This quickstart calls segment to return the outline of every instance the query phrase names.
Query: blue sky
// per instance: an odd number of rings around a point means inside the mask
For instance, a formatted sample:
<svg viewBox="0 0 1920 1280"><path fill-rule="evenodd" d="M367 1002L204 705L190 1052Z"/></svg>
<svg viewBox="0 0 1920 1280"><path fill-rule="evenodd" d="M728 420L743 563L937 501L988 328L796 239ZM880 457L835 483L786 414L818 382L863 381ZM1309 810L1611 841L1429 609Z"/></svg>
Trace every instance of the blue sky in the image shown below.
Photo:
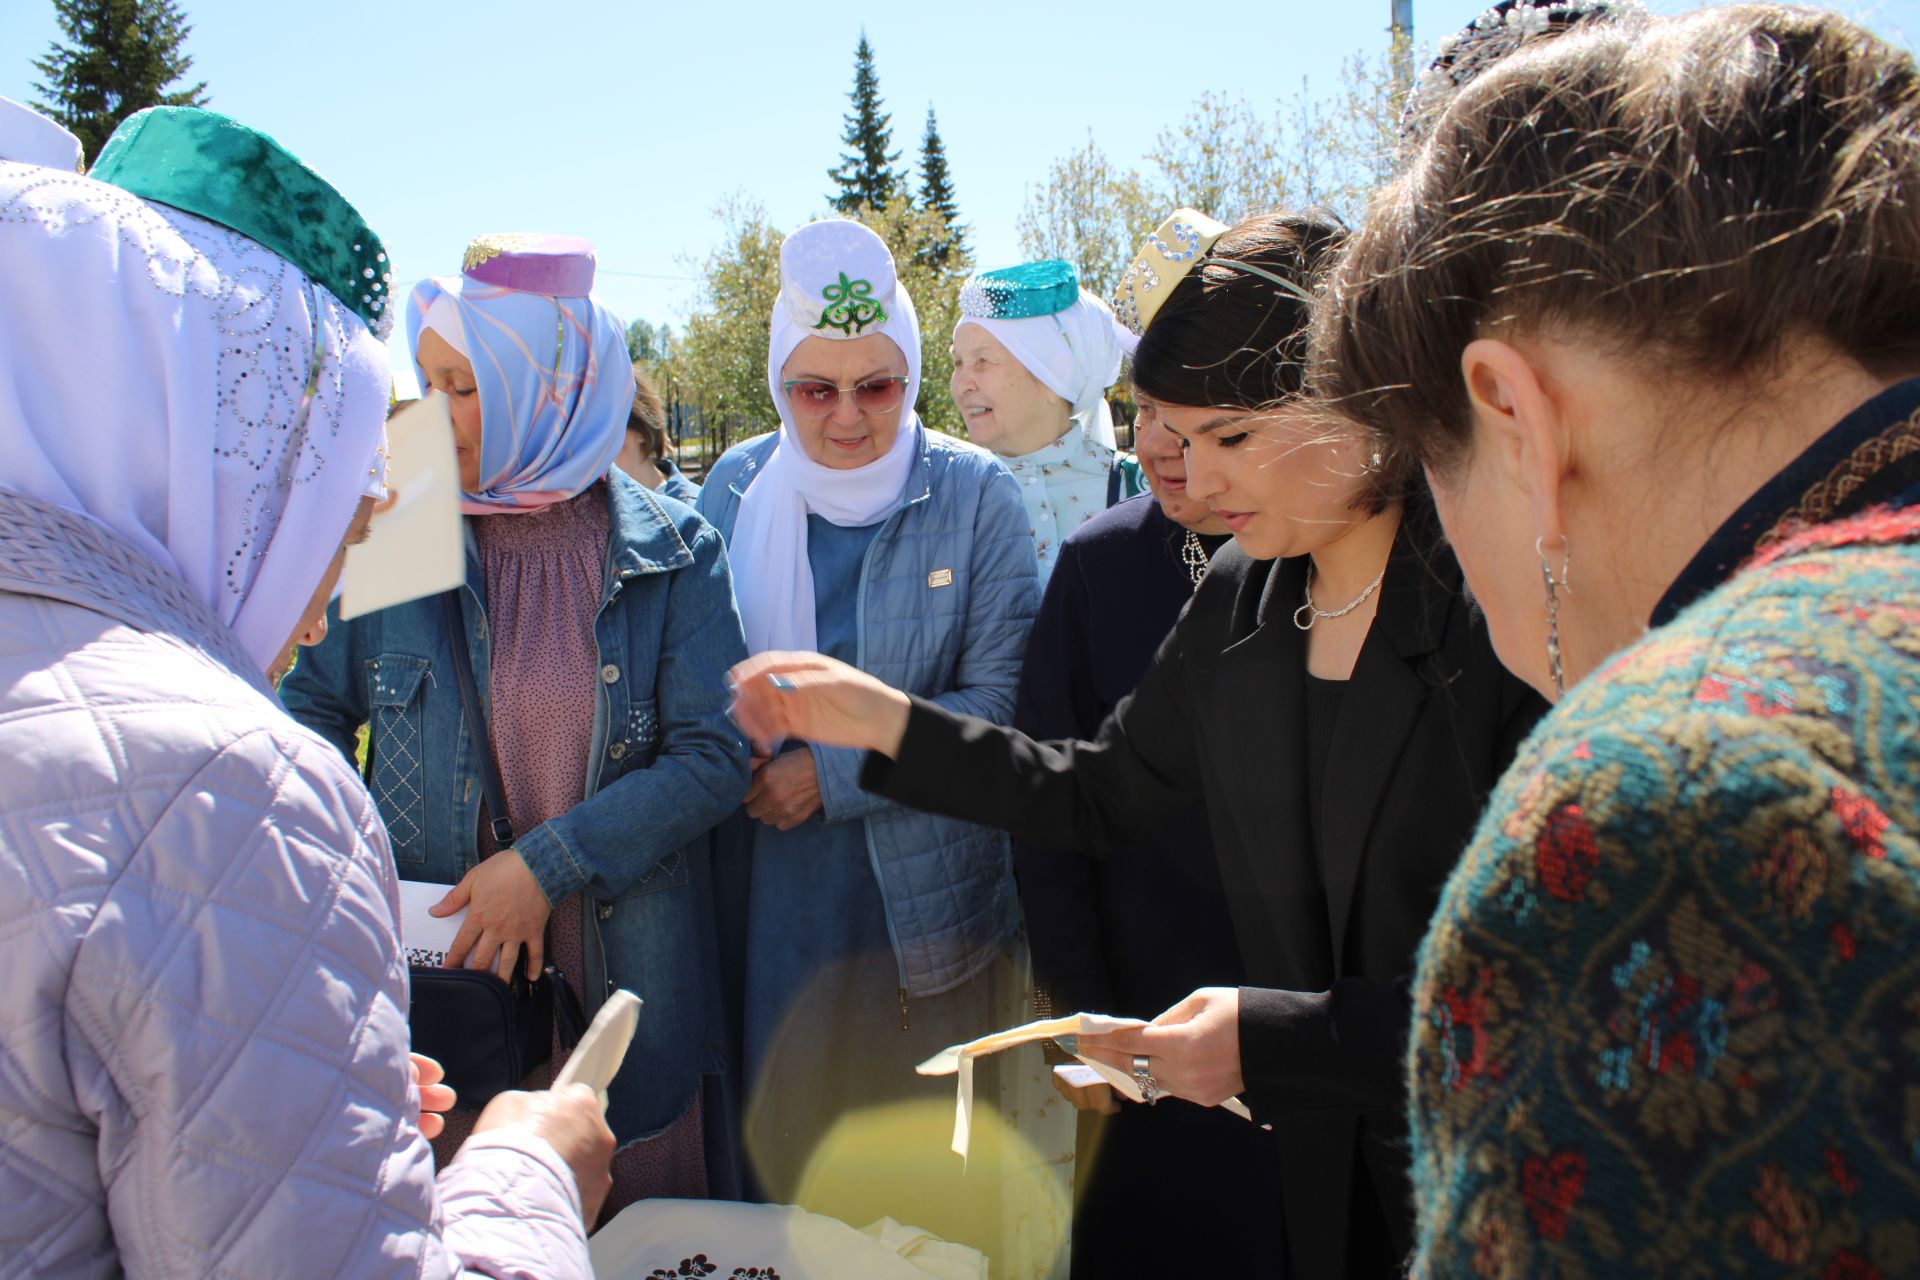
<svg viewBox="0 0 1920 1280"><path fill-rule="evenodd" d="M335 182L384 236L401 279L455 271L466 240L484 230L547 230L587 236L599 247L601 295L625 317L678 324L691 293L693 264L716 240L713 206L735 190L762 201L776 225L795 226L823 211L861 28L874 44L880 83L904 161L915 159L927 105L937 108L962 211L985 263L1017 256L1014 222L1027 186L1043 178L1051 160L1093 136L1113 159L1134 165L1203 90L1224 92L1266 109L1301 83L1329 91L1346 55L1384 48L1390 0L1225 0L1210 7L1115 0L975 0L971 3L663 3L604 0L331 0L318 6L273 0L181 0L194 28L187 45L218 109L270 132ZM57 35L51 0L0 2L0 95L32 102L33 59ZM1842 0L1836 6L1910 46L1920 37L1920 0ZM1415 0L1416 40L1431 42L1461 26L1488 0ZM1652 0L1662 13L1694 7L1693 0Z"/></svg>

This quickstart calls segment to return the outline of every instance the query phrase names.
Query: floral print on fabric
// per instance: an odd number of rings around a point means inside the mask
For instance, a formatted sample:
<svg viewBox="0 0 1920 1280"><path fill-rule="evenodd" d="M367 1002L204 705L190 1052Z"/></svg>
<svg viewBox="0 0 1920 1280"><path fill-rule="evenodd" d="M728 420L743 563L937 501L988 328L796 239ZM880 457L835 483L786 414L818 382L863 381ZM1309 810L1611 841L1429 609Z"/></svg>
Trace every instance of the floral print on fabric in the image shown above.
<svg viewBox="0 0 1920 1280"><path fill-rule="evenodd" d="M1862 517L1784 546L1576 687L1521 750L1448 887L1421 954L1410 1059L1420 1276L1895 1276L1920 1272L1920 802L1920 510Z"/></svg>
<svg viewBox="0 0 1920 1280"><path fill-rule="evenodd" d="M1031 525L1043 585L1049 579L1064 538L1107 507L1111 486L1110 472L1116 467L1123 469L1117 500L1129 499L1143 489L1133 457L1094 441L1077 422L1058 440L1030 454L1003 459L1018 483Z"/></svg>

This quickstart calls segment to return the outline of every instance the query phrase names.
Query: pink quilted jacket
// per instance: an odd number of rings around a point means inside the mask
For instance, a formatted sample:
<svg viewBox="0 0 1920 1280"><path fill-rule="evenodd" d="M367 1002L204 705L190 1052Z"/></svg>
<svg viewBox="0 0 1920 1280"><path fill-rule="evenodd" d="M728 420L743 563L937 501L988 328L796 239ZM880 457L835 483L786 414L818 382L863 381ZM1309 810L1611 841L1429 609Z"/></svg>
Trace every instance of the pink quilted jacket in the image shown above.
<svg viewBox="0 0 1920 1280"><path fill-rule="evenodd" d="M0 1275L240 1277L589 1276L576 1183L552 1147L525 1131L496 1131L473 1140L436 1180L407 1067L406 974L396 933L397 891L386 835L367 792L336 751L286 717L226 632L172 579L91 522L0 490Z"/></svg>

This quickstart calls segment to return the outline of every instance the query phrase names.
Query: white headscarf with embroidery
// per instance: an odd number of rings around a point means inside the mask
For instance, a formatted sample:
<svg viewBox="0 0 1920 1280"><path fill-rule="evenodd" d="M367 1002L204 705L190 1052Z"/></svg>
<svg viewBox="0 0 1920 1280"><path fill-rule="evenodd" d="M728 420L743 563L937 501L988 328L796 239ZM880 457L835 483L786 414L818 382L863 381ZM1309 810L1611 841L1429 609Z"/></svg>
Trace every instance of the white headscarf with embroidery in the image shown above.
<svg viewBox="0 0 1920 1280"><path fill-rule="evenodd" d="M807 516L810 512L847 528L876 523L899 503L919 447L920 425L914 409L921 373L920 334L912 300L898 281L891 254L876 233L850 220L828 220L809 224L788 236L781 250L781 289L772 314L767 383L782 423L777 444L742 498L729 550L748 651L816 650L814 585L807 549ZM878 334L889 338L905 357L908 379L900 410L900 426L887 453L857 469L834 469L811 460L797 438L781 371L794 351L808 336L844 340Z"/></svg>
<svg viewBox="0 0 1920 1280"><path fill-rule="evenodd" d="M382 493L385 410L391 379L385 348L359 316L277 254L221 226L70 172L0 160L0 417L0 486L90 516L180 578L264 671L280 657L338 548L362 494Z"/></svg>

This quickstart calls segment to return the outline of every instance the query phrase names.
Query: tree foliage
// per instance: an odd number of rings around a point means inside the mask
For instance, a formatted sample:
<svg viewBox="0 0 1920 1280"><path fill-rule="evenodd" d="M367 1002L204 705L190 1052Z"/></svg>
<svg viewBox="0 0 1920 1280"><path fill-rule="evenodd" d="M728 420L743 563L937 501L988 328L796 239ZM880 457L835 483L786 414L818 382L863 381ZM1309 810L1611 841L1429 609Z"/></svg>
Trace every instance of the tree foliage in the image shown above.
<svg viewBox="0 0 1920 1280"><path fill-rule="evenodd" d="M943 141L939 133L934 110L930 104L921 149L919 207L938 215L944 226L943 234L931 242L924 251L933 267L943 267L956 255L966 253L965 230L962 226Z"/></svg>
<svg viewBox="0 0 1920 1280"><path fill-rule="evenodd" d="M1104 296L1111 291L1138 244L1163 214L1164 199L1137 171L1114 165L1089 134L1084 146L1056 160L1044 182L1028 191L1025 204L1015 223L1023 254L1030 259L1061 258L1075 263L1084 287Z"/></svg>
<svg viewBox="0 0 1920 1280"><path fill-rule="evenodd" d="M895 168L901 153L889 150L892 144L890 115L883 110L872 48L863 31L856 50L854 84L849 96L852 109L844 119L842 142L849 150L842 154L841 164L827 173L839 190L828 198L832 206L843 215L862 207L885 208L905 193L906 177Z"/></svg>
<svg viewBox="0 0 1920 1280"><path fill-rule="evenodd" d="M54 0L56 17L66 42L54 41L46 57L33 62L46 81L33 86L44 110L78 137L88 158L95 157L118 125L133 113L151 106L204 106L209 102L204 81L169 93L168 89L190 71L193 59L182 50L191 27L175 0Z"/></svg>
<svg viewBox="0 0 1920 1280"><path fill-rule="evenodd" d="M952 364L950 338L959 317L959 290L972 268L972 254L962 245L953 250L940 262L925 250L944 236L950 225L935 211L897 203L884 209L857 209L853 216L876 232L888 246L901 282L914 302L921 334L921 390L915 406L923 422L931 429L964 437L964 425L950 395Z"/></svg>
<svg viewBox="0 0 1920 1280"><path fill-rule="evenodd" d="M628 325L627 342L630 359L639 362L653 363L671 359L675 346L675 339L671 326L664 323L656 326L641 318Z"/></svg>
<svg viewBox="0 0 1920 1280"><path fill-rule="evenodd" d="M1370 194L1394 173L1401 92L1395 70L1411 55L1402 38L1381 55L1356 54L1341 63L1332 95L1316 96L1306 79L1292 96L1277 100L1266 114L1245 100L1204 92L1179 122L1161 132L1148 156L1148 173L1117 167L1092 142L1056 160L1044 181L1029 190L1016 225L1023 253L1030 257L1060 256L1076 262L1088 287L1106 294L1148 233L1175 208L1188 205L1230 224L1257 212L1321 205L1352 223L1360 217Z"/></svg>
<svg viewBox="0 0 1920 1280"><path fill-rule="evenodd" d="M699 283L675 351L673 375L679 391L708 414L741 415L750 430L769 430L778 422L766 385L769 318L777 295L781 233L769 223L764 206L738 193L724 201L713 211L721 232L720 242L696 267Z"/></svg>

